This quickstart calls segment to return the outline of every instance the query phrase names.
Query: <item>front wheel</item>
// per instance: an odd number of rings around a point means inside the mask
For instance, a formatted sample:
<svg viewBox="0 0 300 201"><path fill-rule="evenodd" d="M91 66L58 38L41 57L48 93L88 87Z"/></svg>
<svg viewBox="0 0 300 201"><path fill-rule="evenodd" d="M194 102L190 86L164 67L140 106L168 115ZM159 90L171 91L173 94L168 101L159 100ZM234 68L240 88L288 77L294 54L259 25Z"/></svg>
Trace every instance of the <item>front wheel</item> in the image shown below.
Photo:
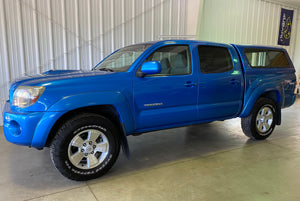
<svg viewBox="0 0 300 201"><path fill-rule="evenodd" d="M94 114L81 114L71 119L62 125L52 143L50 149L51 158L55 166L60 172L63 175L70 179L81 181L92 179L99 177L106 173L114 164L118 156L120 149L120 145L117 130L113 124L109 120L102 116Z"/></svg>
<svg viewBox="0 0 300 201"><path fill-rule="evenodd" d="M245 135L252 139L261 140L265 139L271 135L275 127L275 126L277 119L277 108L276 104L273 100L266 98L259 98L253 107L253 108L249 116L241 119L241 123L242 129Z"/></svg>

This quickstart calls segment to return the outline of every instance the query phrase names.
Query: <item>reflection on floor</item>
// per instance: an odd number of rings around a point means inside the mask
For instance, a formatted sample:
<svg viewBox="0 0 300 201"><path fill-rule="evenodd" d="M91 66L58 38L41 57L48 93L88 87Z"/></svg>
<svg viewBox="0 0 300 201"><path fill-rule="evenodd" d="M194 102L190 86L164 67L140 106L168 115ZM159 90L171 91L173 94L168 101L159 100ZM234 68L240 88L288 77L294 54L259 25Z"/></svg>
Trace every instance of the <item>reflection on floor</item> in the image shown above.
<svg viewBox="0 0 300 201"><path fill-rule="evenodd" d="M1 127L0 132L0 200L91 200L176 200L203 200L207 201L224 200L232 201L263 200L284 200L293 201L300 200L300 168L300 99L298 99L294 106L283 110L282 125L276 128L273 134L267 141L255 141L249 140L244 136L240 127L240 118L225 121L154 132L135 137L128 137L132 157L128 161L122 153L117 162L109 173L101 178L87 182L77 182L71 181L61 176L51 163L48 149L40 151L11 144L5 141Z"/></svg>

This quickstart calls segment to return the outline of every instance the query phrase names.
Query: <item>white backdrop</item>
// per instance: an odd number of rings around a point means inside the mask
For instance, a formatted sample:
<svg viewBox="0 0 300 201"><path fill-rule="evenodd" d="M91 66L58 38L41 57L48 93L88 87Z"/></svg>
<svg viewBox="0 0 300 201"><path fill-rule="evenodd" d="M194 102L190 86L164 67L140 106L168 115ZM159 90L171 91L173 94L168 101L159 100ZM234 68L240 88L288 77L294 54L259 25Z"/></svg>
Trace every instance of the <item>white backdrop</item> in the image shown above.
<svg viewBox="0 0 300 201"><path fill-rule="evenodd" d="M267 0L0 0L0 110L1 114L4 102L8 97L9 83L22 75L39 73L51 69L90 69L105 56L120 47L131 44L147 41L174 38L181 38L194 39L197 31L197 39L229 43L241 43L271 45L276 45L278 36L280 12L281 7L295 10L291 45L287 48L297 68L300 68L300 15L299 8ZM2 115L0 115L0 125L2 125Z"/></svg>
<svg viewBox="0 0 300 201"><path fill-rule="evenodd" d="M188 2L192 2L195 0L0 0L0 93L1 109L4 102L8 97L8 93L9 83L15 79L23 75L43 72L50 69L89 69L100 61L104 56L121 47L130 44L153 40L166 39L170 36L186 35L187 8ZM2 115L0 115L0 125L2 125Z"/></svg>
<svg viewBox="0 0 300 201"><path fill-rule="evenodd" d="M284 8L294 10L294 13L290 46L280 46L288 50L290 56L294 60L296 56L300 58L300 55L295 55L296 41L297 35L300 36L298 25L299 15L299 8L285 4L272 1L262 0L204 0L201 5L201 10L197 34L197 39L201 40L214 41L226 43L249 44L266 45L277 46L281 11L281 8Z"/></svg>

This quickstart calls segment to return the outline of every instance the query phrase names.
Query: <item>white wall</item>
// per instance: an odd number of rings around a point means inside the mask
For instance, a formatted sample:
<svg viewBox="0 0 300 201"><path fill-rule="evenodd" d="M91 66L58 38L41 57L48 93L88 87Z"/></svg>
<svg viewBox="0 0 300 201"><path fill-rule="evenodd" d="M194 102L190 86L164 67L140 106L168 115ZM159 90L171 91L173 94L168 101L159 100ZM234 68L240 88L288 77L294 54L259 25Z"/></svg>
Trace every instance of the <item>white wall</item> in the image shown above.
<svg viewBox="0 0 300 201"><path fill-rule="evenodd" d="M293 62L296 70L296 73L298 77L299 80L300 76L300 12L298 15L298 19L297 30L295 49Z"/></svg>
<svg viewBox="0 0 300 201"><path fill-rule="evenodd" d="M204 0L187 0L187 13L186 30L186 35L192 36L190 37L194 39L196 38L196 36L198 22L201 16L199 14L201 10L202 12L202 7Z"/></svg>
<svg viewBox="0 0 300 201"><path fill-rule="evenodd" d="M8 97L9 83L17 78L26 74L33 74L43 72L50 69L89 69L100 61L102 58L118 48L130 44L153 40L166 39L171 35L176 38L176 36L186 35L187 7L189 0L0 0L0 113L4 102ZM0 115L0 126L2 123L2 115Z"/></svg>
<svg viewBox="0 0 300 201"><path fill-rule="evenodd" d="M223 42L228 43L242 43L276 45L278 35L280 11L281 7L295 9L291 46L287 48L299 73L300 61L300 28L299 11L292 7L288 7L261 0L0 0L0 113L4 102L8 97L9 83L15 79L26 74L40 73L49 69L89 69L101 59L112 51L123 46L144 41L174 38L185 38L194 39L197 31L197 39ZM2 115L0 115L0 126L2 123Z"/></svg>
<svg viewBox="0 0 300 201"><path fill-rule="evenodd" d="M298 25L298 10L294 7L286 6L282 3L278 4L273 2L260 0L204 0L203 8L201 12L201 20L198 28L197 39L202 40L213 41L227 43L247 44L268 45L277 46L281 9L281 8L294 9L294 14L292 32L290 46L281 46L287 49L293 61L296 57L294 52L296 44L296 35L300 36ZM296 33L298 28L298 35Z"/></svg>

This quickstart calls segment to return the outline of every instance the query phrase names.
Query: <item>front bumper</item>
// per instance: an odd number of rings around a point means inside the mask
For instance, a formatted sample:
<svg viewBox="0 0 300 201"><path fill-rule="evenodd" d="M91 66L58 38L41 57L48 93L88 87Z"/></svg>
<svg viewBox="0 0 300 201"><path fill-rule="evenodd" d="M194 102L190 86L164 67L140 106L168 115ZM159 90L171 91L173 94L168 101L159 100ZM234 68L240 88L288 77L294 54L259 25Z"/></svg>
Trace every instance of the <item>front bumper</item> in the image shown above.
<svg viewBox="0 0 300 201"><path fill-rule="evenodd" d="M3 112L3 116L4 122L3 127L5 138L10 142L15 144L33 147L40 148L44 147L48 136L53 126L57 119L61 116L61 112L22 112L14 111L11 109L9 101L7 101L4 108Z"/></svg>
<svg viewBox="0 0 300 201"><path fill-rule="evenodd" d="M45 112L31 112L21 113L15 112L11 110L9 101L7 101L4 108L3 113L4 122L3 126L4 134L6 138L9 142L21 145L31 146L31 144L34 132L37 125L39 121L42 117L44 113Z"/></svg>

